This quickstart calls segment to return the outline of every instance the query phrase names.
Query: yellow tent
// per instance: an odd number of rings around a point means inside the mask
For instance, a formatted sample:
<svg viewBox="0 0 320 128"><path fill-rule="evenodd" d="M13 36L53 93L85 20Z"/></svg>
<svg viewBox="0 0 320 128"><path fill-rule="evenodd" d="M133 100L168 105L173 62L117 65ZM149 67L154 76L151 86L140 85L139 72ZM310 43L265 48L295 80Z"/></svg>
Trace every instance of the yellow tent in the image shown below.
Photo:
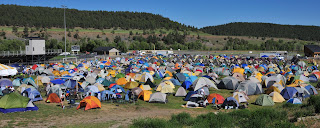
<svg viewBox="0 0 320 128"><path fill-rule="evenodd" d="M143 100L145 101L149 101L150 97L150 95L153 93L150 91L145 90L141 91L138 97L139 99L142 95Z"/></svg>
<svg viewBox="0 0 320 128"><path fill-rule="evenodd" d="M165 74L167 74L171 77L174 75L169 71L165 71Z"/></svg>
<svg viewBox="0 0 320 128"><path fill-rule="evenodd" d="M166 81L161 82L158 86L156 90L156 91L160 91L162 93L174 93L174 90L173 89L175 88L174 84L170 81L168 80L164 80Z"/></svg>
<svg viewBox="0 0 320 128"><path fill-rule="evenodd" d="M127 82L128 81L124 78L119 78L116 82L117 85L125 85Z"/></svg>
<svg viewBox="0 0 320 128"><path fill-rule="evenodd" d="M111 75L113 77L117 76L116 75L116 71L114 70L108 70L108 75L106 76L110 76Z"/></svg>
<svg viewBox="0 0 320 128"><path fill-rule="evenodd" d="M69 75L71 74L67 71L65 71L61 72L62 77L63 76L65 75Z"/></svg>
<svg viewBox="0 0 320 128"><path fill-rule="evenodd" d="M235 68L232 73L239 73L243 75L245 70L242 68Z"/></svg>
<svg viewBox="0 0 320 128"><path fill-rule="evenodd" d="M274 91L276 92L273 92L273 96L272 99L275 103L276 102L280 103L285 101L285 100L282 95L278 92Z"/></svg>
<svg viewBox="0 0 320 128"><path fill-rule="evenodd" d="M26 84L21 84L17 89L17 91L21 93L22 89L23 88L27 89L28 88L32 88L34 87Z"/></svg>
<svg viewBox="0 0 320 128"><path fill-rule="evenodd" d="M172 79L172 77L166 77L162 80L168 80Z"/></svg>
<svg viewBox="0 0 320 128"><path fill-rule="evenodd" d="M134 78L134 80L140 81L139 80L141 79L142 75L140 74L136 74Z"/></svg>
<svg viewBox="0 0 320 128"><path fill-rule="evenodd" d="M148 85L140 85L140 88L143 90L152 90L152 88Z"/></svg>
<svg viewBox="0 0 320 128"><path fill-rule="evenodd" d="M98 83L95 83L94 86L96 86L100 92L105 90L105 89L102 84Z"/></svg>
<svg viewBox="0 0 320 128"><path fill-rule="evenodd" d="M261 84L262 80L262 76L263 76L260 72L256 72L255 78L257 78L260 82Z"/></svg>
<svg viewBox="0 0 320 128"><path fill-rule="evenodd" d="M138 83L134 81L131 81L126 83L124 88L128 89L132 89L139 86L139 84Z"/></svg>
<svg viewBox="0 0 320 128"><path fill-rule="evenodd" d="M272 92L276 92L280 93L281 92L278 88L274 86L270 86L265 92L267 93L265 94L270 94Z"/></svg>

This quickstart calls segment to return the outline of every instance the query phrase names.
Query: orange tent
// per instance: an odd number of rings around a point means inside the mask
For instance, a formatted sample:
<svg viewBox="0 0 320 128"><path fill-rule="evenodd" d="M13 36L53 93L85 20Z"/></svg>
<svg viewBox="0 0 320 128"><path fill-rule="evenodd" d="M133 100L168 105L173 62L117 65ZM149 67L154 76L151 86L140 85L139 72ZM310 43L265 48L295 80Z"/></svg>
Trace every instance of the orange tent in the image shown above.
<svg viewBox="0 0 320 128"><path fill-rule="evenodd" d="M152 91L143 90L143 92L142 90L138 96L138 100L142 95L142 99L145 101L149 101L150 97L150 96L152 93Z"/></svg>
<svg viewBox="0 0 320 128"><path fill-rule="evenodd" d="M207 97L207 99L209 103L213 103L213 99L215 99L215 102L214 100L215 104L223 104L224 100L225 100L221 95L214 93L213 93L211 94Z"/></svg>
<svg viewBox="0 0 320 128"><path fill-rule="evenodd" d="M45 102L50 103L60 103L61 101L61 100L56 93L50 93L46 100L45 101Z"/></svg>
<svg viewBox="0 0 320 128"><path fill-rule="evenodd" d="M78 109L84 107L85 107L85 111L86 110L94 108L101 108L101 103L98 98L97 98L93 96L89 96L85 97L81 102L80 100L80 103L77 108Z"/></svg>
<svg viewBox="0 0 320 128"><path fill-rule="evenodd" d="M128 81L124 78L120 78L116 81L117 85L125 85L127 82Z"/></svg>

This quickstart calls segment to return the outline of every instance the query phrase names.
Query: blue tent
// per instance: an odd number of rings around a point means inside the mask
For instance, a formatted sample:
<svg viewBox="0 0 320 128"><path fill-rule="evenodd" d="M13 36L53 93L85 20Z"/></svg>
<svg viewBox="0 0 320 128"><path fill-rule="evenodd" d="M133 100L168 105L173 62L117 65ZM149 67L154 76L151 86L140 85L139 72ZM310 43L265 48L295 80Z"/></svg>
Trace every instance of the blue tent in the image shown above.
<svg viewBox="0 0 320 128"><path fill-rule="evenodd" d="M115 94L115 93L109 90L105 90L101 92L101 100L109 100L113 97L111 96Z"/></svg>
<svg viewBox="0 0 320 128"><path fill-rule="evenodd" d="M230 97L226 98L221 106L224 107L229 106L227 107L231 106L235 107L239 107L239 104L237 100L233 97Z"/></svg>
<svg viewBox="0 0 320 128"><path fill-rule="evenodd" d="M309 77L309 82L316 83L318 81L317 77L313 74L307 77Z"/></svg>
<svg viewBox="0 0 320 128"><path fill-rule="evenodd" d="M295 96L298 91L293 87L287 87L283 89L280 94L284 97L282 98L288 99L293 98L294 94Z"/></svg>
<svg viewBox="0 0 320 128"><path fill-rule="evenodd" d="M189 101L191 96L194 94L198 94L197 93L196 91L189 91L184 99L184 101Z"/></svg>
<svg viewBox="0 0 320 128"><path fill-rule="evenodd" d="M311 94L309 95L317 95L318 93L315 87L311 85L309 85L304 87L306 88L304 89L309 90L307 91ZM307 97L311 97L308 95L304 96Z"/></svg>
<svg viewBox="0 0 320 128"><path fill-rule="evenodd" d="M211 80L213 80L213 78L207 75L205 75L201 77L205 77Z"/></svg>
<svg viewBox="0 0 320 128"><path fill-rule="evenodd" d="M96 81L96 82L101 84L105 79L103 78L98 78Z"/></svg>
<svg viewBox="0 0 320 128"><path fill-rule="evenodd" d="M264 56L260 56L263 57L269 57L266 55L262 55Z"/></svg>
<svg viewBox="0 0 320 128"><path fill-rule="evenodd" d="M181 83L176 79L172 79L174 78L170 79L170 80L173 84L177 86L181 86Z"/></svg>
<svg viewBox="0 0 320 128"><path fill-rule="evenodd" d="M292 98L288 100L287 103L296 104L302 104L302 102L297 98Z"/></svg>
<svg viewBox="0 0 320 128"><path fill-rule="evenodd" d="M187 73L183 73L183 74L185 77L189 77L189 76Z"/></svg>
<svg viewBox="0 0 320 128"><path fill-rule="evenodd" d="M74 89L77 83L75 80L72 80L71 79L67 80L64 84L67 88L71 88L72 89L73 87Z"/></svg>
<svg viewBox="0 0 320 128"><path fill-rule="evenodd" d="M41 95L39 91L34 88L29 88L25 89L22 93L23 95L29 98L33 101L39 101L43 100Z"/></svg>
<svg viewBox="0 0 320 128"><path fill-rule="evenodd" d="M181 86L185 88L185 89L189 89L191 87L192 83L193 82L188 81L184 81Z"/></svg>
<svg viewBox="0 0 320 128"><path fill-rule="evenodd" d="M6 78L2 78L1 80L0 78L0 86L3 87L9 86L13 86L12 81L11 80Z"/></svg>
<svg viewBox="0 0 320 128"><path fill-rule="evenodd" d="M38 88L38 86L33 79L33 78L30 77L28 78L23 79L23 82L21 83L25 84L35 86L33 87Z"/></svg>
<svg viewBox="0 0 320 128"><path fill-rule="evenodd" d="M117 89L121 89L122 92L125 92L124 88L122 88L122 87L118 85L115 85L111 87L110 90L111 91L115 91L117 93L121 93L117 91L119 90Z"/></svg>
<svg viewBox="0 0 320 128"><path fill-rule="evenodd" d="M54 84L62 84L66 82L61 79L57 79L55 80L51 80L50 82Z"/></svg>
<svg viewBox="0 0 320 128"><path fill-rule="evenodd" d="M187 77L185 81L189 81L193 82L199 77L195 76L189 76L188 79Z"/></svg>

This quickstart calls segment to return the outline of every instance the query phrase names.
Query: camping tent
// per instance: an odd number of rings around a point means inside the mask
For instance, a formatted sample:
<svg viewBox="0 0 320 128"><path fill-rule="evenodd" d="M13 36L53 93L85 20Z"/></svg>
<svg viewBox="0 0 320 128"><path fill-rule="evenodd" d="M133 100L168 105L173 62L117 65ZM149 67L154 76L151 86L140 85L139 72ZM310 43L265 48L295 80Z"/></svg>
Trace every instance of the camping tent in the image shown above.
<svg viewBox="0 0 320 128"><path fill-rule="evenodd" d="M200 77L192 83L192 87L193 87L195 91L205 86L212 87L218 90L218 89L214 83L214 82L209 79L205 77Z"/></svg>
<svg viewBox="0 0 320 128"><path fill-rule="evenodd" d="M222 104L223 103L225 99L220 95L215 93L211 93L213 94L209 94L207 98L208 102L208 103L217 104Z"/></svg>
<svg viewBox="0 0 320 128"><path fill-rule="evenodd" d="M38 110L38 107L34 105L30 99L21 95L17 93L11 93L4 96L0 99L0 112L4 113L19 112L30 111L34 111Z"/></svg>
<svg viewBox="0 0 320 128"><path fill-rule="evenodd" d="M272 100L275 102L279 102L280 103L284 101L285 101L285 100L279 92L273 92L268 95L271 96L272 96Z"/></svg>
<svg viewBox="0 0 320 128"><path fill-rule="evenodd" d="M22 95L27 97L31 99L33 101L38 101L43 100L41 95L39 91L34 88L29 88L25 89L22 93Z"/></svg>
<svg viewBox="0 0 320 128"><path fill-rule="evenodd" d="M60 103L61 101L61 100L57 94L56 93L53 93L49 94L49 95L45 101L45 102L50 103Z"/></svg>
<svg viewBox="0 0 320 128"><path fill-rule="evenodd" d="M237 89L237 88L239 84L239 82L238 84L239 80L231 76L226 76L228 77L223 78L217 86L219 89L228 89L233 90Z"/></svg>
<svg viewBox="0 0 320 128"><path fill-rule="evenodd" d="M288 99L293 98L295 95L296 97L296 95L298 91L293 87L287 87L283 89L280 94L284 97L282 98Z"/></svg>
<svg viewBox="0 0 320 128"><path fill-rule="evenodd" d="M231 97L227 97L229 98L226 98L221 106L224 108L234 108L234 109L238 107L239 107L239 103L238 102L235 98Z"/></svg>
<svg viewBox="0 0 320 128"><path fill-rule="evenodd" d="M153 93L150 91L145 90L141 91L138 97L139 99L140 97L143 98L144 101L149 101L150 97L150 95Z"/></svg>
<svg viewBox="0 0 320 128"><path fill-rule="evenodd" d="M245 92L243 91L239 91L241 92L235 92L234 91L233 96L238 102L239 103L247 103L249 99Z"/></svg>
<svg viewBox="0 0 320 128"><path fill-rule="evenodd" d="M242 82L241 82L237 89L239 91L243 91L248 95L252 95L261 94L263 90L262 89L261 84L258 84L249 80L247 80Z"/></svg>
<svg viewBox="0 0 320 128"><path fill-rule="evenodd" d="M93 96L88 96L86 97L82 100L81 100L79 105L78 105L77 109L84 107L85 107L84 111L85 110L96 108L101 108L101 103L98 98L97 98Z"/></svg>
<svg viewBox="0 0 320 128"><path fill-rule="evenodd" d="M159 92L157 92L150 95L149 103L167 103L168 101L166 96L168 96L166 94Z"/></svg>
<svg viewBox="0 0 320 128"><path fill-rule="evenodd" d="M302 102L297 98L292 98L288 100L287 103L296 104L302 104Z"/></svg>
<svg viewBox="0 0 320 128"><path fill-rule="evenodd" d="M187 95L186 91L183 87L179 87L175 95L177 97L183 97Z"/></svg>
<svg viewBox="0 0 320 128"><path fill-rule="evenodd" d="M156 91L159 91L163 93L172 93L175 91L173 90L175 87L171 81L170 80L166 80L164 81L163 81L157 86Z"/></svg>
<svg viewBox="0 0 320 128"><path fill-rule="evenodd" d="M275 104L271 97L269 95L263 94L261 95L256 99L255 104L263 106L273 106Z"/></svg>

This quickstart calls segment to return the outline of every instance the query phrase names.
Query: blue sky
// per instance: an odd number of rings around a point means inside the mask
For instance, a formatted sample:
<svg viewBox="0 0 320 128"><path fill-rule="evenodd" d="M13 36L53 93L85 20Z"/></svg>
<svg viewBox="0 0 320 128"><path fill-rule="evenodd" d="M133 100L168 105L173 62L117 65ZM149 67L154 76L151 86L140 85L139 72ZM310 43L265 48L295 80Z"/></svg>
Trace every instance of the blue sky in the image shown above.
<svg viewBox="0 0 320 128"><path fill-rule="evenodd" d="M262 22L297 25L313 25L320 26L320 0L158 0L160 1L152 0L1 0L0 4L13 4L31 6L62 7L60 6L65 4L69 8L84 10L95 10L118 11L128 11L147 12L161 15L170 19L187 25L191 25L199 28L205 26L218 25L233 22Z"/></svg>

